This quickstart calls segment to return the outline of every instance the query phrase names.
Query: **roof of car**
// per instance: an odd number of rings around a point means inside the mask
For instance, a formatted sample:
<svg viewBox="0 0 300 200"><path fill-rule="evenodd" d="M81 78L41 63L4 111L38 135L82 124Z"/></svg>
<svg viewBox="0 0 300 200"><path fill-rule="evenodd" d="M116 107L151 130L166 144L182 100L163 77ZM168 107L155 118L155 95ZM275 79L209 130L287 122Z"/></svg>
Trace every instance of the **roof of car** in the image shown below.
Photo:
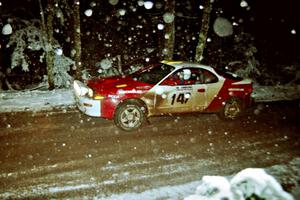
<svg viewBox="0 0 300 200"><path fill-rule="evenodd" d="M200 67L208 70L211 71L213 70L214 72L213 67L211 67L209 66L196 63L189 62L185 61L172 61L164 60L160 62L162 63L173 66L176 68L189 67Z"/></svg>

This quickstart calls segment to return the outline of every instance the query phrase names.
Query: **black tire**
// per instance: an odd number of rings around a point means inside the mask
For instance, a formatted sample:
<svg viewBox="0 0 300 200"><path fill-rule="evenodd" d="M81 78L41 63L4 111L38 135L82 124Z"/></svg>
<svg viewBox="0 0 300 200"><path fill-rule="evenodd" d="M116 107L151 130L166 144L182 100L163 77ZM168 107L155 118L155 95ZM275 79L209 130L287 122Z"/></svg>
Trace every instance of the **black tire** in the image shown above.
<svg viewBox="0 0 300 200"><path fill-rule="evenodd" d="M234 120L240 116L242 112L242 101L238 98L234 97L230 99L225 103L225 104L222 109L218 114L219 117L224 120Z"/></svg>
<svg viewBox="0 0 300 200"><path fill-rule="evenodd" d="M124 102L126 103L122 103L117 109L114 117L114 121L116 125L116 126L125 131L132 131L137 129L144 123L145 119L145 115L143 107L137 103L133 102Z"/></svg>

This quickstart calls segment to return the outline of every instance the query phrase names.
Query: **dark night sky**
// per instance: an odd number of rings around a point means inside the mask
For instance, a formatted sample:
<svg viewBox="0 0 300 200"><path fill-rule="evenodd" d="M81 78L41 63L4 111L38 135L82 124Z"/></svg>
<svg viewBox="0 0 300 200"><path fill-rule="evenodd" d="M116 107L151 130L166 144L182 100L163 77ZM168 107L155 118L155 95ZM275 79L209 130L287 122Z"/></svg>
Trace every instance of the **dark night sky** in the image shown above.
<svg viewBox="0 0 300 200"><path fill-rule="evenodd" d="M299 37L300 29L300 20L299 7L295 4L298 3L294 0L277 1L267 0L253 0L248 2L251 7L250 11L246 11L240 8L236 7L228 6L231 4L226 4L224 0L224 10L228 11L228 13L233 14L239 15L245 19L245 29L253 34L258 44L257 47L260 48L266 48L265 52L266 51L270 52L273 57L279 56L286 57L290 62L292 58L293 59L300 61L299 53L300 35ZM294 35L292 32L293 30L297 32Z"/></svg>
<svg viewBox="0 0 300 200"><path fill-rule="evenodd" d="M232 20L232 16L236 20L243 19L243 23L240 24L246 31L252 33L256 40L258 48L266 48L266 51L270 51L274 56L279 55L283 57L287 56L289 61L291 59L300 60L298 51L298 47L300 43L300 38L299 36L300 32L299 7L296 5L297 1L293 0L278 1L272 0L247 0L250 9L242 8L239 0L221 0L223 1L218 1L216 6L221 7L223 11L222 15ZM0 12L5 13L14 13L24 17L29 10L32 14L39 18L38 9L38 0L0 0L1 3ZM88 7L91 0L80 1L82 2L82 7ZM98 5L103 6L107 5L107 2L94 0ZM198 1L191 0L191 5L198 5ZM177 1L178 4L186 5L186 1ZM120 0L118 6L122 6L122 2L130 2ZM292 34L292 30L296 30L296 34ZM180 6L177 6L177 13L180 8ZM131 2L137 2L136 0Z"/></svg>

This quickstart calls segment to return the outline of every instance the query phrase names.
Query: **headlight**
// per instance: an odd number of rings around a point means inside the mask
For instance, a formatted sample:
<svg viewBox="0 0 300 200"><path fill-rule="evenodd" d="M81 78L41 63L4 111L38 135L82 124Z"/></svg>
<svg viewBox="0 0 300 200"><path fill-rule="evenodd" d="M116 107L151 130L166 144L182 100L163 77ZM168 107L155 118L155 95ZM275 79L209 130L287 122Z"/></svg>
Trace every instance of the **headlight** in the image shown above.
<svg viewBox="0 0 300 200"><path fill-rule="evenodd" d="M79 95L81 94L81 90L79 84L81 83L79 81L75 80L73 83L73 87L76 94Z"/></svg>
<svg viewBox="0 0 300 200"><path fill-rule="evenodd" d="M88 96L92 98L93 96L93 90L89 88L88 89Z"/></svg>
<svg viewBox="0 0 300 200"><path fill-rule="evenodd" d="M105 98L105 97L99 94L97 94L92 98L96 100L101 100Z"/></svg>
<svg viewBox="0 0 300 200"><path fill-rule="evenodd" d="M91 89L81 82L77 80L75 80L73 84L73 89L74 87L75 92L78 96L82 96L87 95L90 97L93 97L93 93L92 89Z"/></svg>

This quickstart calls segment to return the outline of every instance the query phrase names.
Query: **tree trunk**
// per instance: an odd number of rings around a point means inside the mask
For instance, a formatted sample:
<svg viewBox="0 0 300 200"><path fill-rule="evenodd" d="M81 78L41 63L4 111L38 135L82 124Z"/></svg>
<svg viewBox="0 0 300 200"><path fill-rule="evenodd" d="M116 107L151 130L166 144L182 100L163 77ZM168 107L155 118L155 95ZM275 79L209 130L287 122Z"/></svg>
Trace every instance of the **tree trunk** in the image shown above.
<svg viewBox="0 0 300 200"><path fill-rule="evenodd" d="M74 11L73 15L74 23L74 47L75 53L74 57L76 70L76 79L81 79L83 67L82 68L81 57L81 36L80 17L80 1L78 0L74 0Z"/></svg>
<svg viewBox="0 0 300 200"><path fill-rule="evenodd" d="M165 60L171 60L173 59L175 40L175 19L170 23L166 23L165 27L164 44L163 54ZM165 12L172 13L175 17L175 0L167 0L166 3L165 8Z"/></svg>
<svg viewBox="0 0 300 200"><path fill-rule="evenodd" d="M48 2L47 9L47 27L46 25L43 8L41 2L41 0L39 0L39 4L41 17L41 28L42 32L43 44L45 49L46 57L46 61L48 80L49 90L55 89L54 88L54 74L53 70L54 62L54 52L52 48L53 38L53 21L54 9L53 11L54 6L54 2L53 0L49 0Z"/></svg>
<svg viewBox="0 0 300 200"><path fill-rule="evenodd" d="M203 13L201 27L199 36L198 41L197 48L196 46L195 62L200 63L203 57L203 53L206 46L206 42L208 33L210 20L210 16L212 8L212 4L210 0L203 0L205 1Z"/></svg>
<svg viewBox="0 0 300 200"><path fill-rule="evenodd" d="M52 46L53 44L53 25L54 7L54 1L52 0L48 0L47 17L47 30L48 40L46 48L47 49L46 54L47 69L48 73L48 78L49 90L55 89L53 88L55 87L54 80L54 51Z"/></svg>

